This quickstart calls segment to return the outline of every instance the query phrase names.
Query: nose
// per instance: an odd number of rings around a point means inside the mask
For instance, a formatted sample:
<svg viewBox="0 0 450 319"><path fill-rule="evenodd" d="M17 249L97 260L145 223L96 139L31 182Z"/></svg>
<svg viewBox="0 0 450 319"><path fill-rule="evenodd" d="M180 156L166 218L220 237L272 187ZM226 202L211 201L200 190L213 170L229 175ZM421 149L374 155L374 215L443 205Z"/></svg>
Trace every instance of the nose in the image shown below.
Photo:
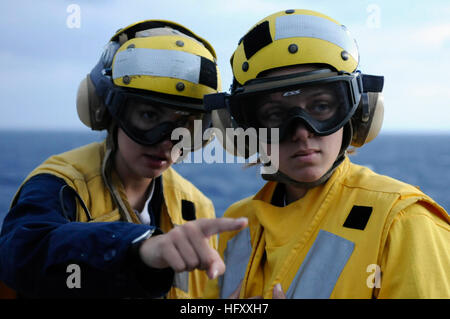
<svg viewBox="0 0 450 319"><path fill-rule="evenodd" d="M169 150L173 147L174 143L173 142L170 138L170 135L169 137L165 139L156 145L157 146L163 149L169 149Z"/></svg>
<svg viewBox="0 0 450 319"><path fill-rule="evenodd" d="M289 137L290 141L295 142L305 140L314 136L313 132L309 130L308 126L302 121L296 121L292 126L289 132Z"/></svg>

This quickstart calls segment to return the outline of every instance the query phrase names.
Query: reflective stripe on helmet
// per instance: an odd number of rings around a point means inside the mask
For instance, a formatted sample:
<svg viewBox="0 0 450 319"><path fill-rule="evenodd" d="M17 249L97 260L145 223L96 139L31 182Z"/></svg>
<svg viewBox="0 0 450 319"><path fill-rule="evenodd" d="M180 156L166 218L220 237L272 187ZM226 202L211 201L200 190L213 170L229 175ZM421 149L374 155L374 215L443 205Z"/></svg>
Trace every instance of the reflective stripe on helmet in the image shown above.
<svg viewBox="0 0 450 319"><path fill-rule="evenodd" d="M199 85L201 66L201 57L196 55L185 52L172 50L156 49L137 48L133 49L128 49L117 53L113 66L113 80L124 76L143 75L174 78L188 81Z"/></svg>
<svg viewBox="0 0 450 319"><path fill-rule="evenodd" d="M306 10L289 10L273 14L261 20L242 38L232 56L231 61L236 85L240 86L244 85L249 81L259 77L263 72L274 69L306 64L324 64L330 66L337 71L354 72L357 68L359 61L359 56L357 44L347 29L337 21L317 12Z"/></svg>
<svg viewBox="0 0 450 319"><path fill-rule="evenodd" d="M337 24L327 19L318 16L308 15L286 15L277 17L275 23L275 40L296 37L304 37L315 38L327 41L337 45L345 50L356 59L358 58L358 49L354 40L349 35L345 26Z"/></svg>

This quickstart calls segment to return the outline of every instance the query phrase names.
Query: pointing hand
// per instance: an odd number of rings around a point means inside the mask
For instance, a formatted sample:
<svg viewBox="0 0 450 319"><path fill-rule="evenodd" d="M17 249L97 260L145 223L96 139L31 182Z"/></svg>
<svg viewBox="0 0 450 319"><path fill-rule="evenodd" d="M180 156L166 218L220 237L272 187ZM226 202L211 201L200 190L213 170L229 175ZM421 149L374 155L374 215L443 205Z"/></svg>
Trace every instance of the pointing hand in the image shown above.
<svg viewBox="0 0 450 319"><path fill-rule="evenodd" d="M200 219L188 222L184 224L171 229L168 233L151 237L144 242L139 249L139 254L143 262L150 267L160 269L170 267L176 272L191 271L195 269L205 270L209 278L213 279L225 272L225 265L217 251L208 245L209 236L228 231L234 231L242 229L246 227L248 222L246 218L233 219L231 218L218 218L216 219Z"/></svg>

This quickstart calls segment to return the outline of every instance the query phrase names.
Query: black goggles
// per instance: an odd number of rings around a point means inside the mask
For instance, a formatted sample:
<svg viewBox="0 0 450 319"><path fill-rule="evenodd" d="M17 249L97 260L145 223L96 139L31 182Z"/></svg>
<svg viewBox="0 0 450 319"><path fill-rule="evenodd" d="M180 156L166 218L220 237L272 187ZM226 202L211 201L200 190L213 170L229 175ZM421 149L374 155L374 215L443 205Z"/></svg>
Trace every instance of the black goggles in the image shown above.
<svg viewBox="0 0 450 319"><path fill-rule="evenodd" d="M236 89L231 95L222 93L205 96L205 106L210 109L227 108L237 126L244 128L266 129L279 128L280 142L288 137L295 128L301 123L306 126L308 130L319 136L329 135L337 131L347 123L355 112L360 101L362 92L362 84L360 73L352 73L332 72L328 70L313 71L274 77L260 78L250 81L245 85ZM279 141L271 141L270 130L267 130L267 142L274 143Z"/></svg>
<svg viewBox="0 0 450 319"><path fill-rule="evenodd" d="M113 118L118 122L120 126L127 135L138 144L149 146L157 144L165 140L180 141L171 139L172 132L178 128L184 128L188 130L191 137L191 145L193 149L197 146L194 143L196 134L203 134L203 131L211 125L211 117L209 113L205 112L203 104L183 101L171 100L158 96L140 93L117 88L106 98L106 104ZM201 122L201 126L195 125L195 121ZM200 132L196 131L200 126Z"/></svg>

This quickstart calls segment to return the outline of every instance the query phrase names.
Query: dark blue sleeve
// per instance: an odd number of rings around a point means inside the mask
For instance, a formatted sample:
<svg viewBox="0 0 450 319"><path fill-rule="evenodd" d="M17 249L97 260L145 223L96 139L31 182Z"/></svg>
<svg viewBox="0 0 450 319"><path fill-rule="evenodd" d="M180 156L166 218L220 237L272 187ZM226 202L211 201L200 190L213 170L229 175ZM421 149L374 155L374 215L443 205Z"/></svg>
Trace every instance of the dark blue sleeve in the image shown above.
<svg viewBox="0 0 450 319"><path fill-rule="evenodd" d="M62 203L59 197L60 189L67 183L63 180L47 173L32 178L24 184L20 192L18 199L4 220L0 238L0 279L23 296L36 297L69 297L73 296L86 297L160 297L169 291L173 278L172 269L159 270L147 268L137 256L132 241L149 231L154 231L152 226L121 222L98 222L90 223L74 222L76 204L74 196L65 195ZM73 281L75 275L79 275L79 286L68 284ZM70 268L69 265L76 265L79 269ZM66 208L64 214L62 205Z"/></svg>

